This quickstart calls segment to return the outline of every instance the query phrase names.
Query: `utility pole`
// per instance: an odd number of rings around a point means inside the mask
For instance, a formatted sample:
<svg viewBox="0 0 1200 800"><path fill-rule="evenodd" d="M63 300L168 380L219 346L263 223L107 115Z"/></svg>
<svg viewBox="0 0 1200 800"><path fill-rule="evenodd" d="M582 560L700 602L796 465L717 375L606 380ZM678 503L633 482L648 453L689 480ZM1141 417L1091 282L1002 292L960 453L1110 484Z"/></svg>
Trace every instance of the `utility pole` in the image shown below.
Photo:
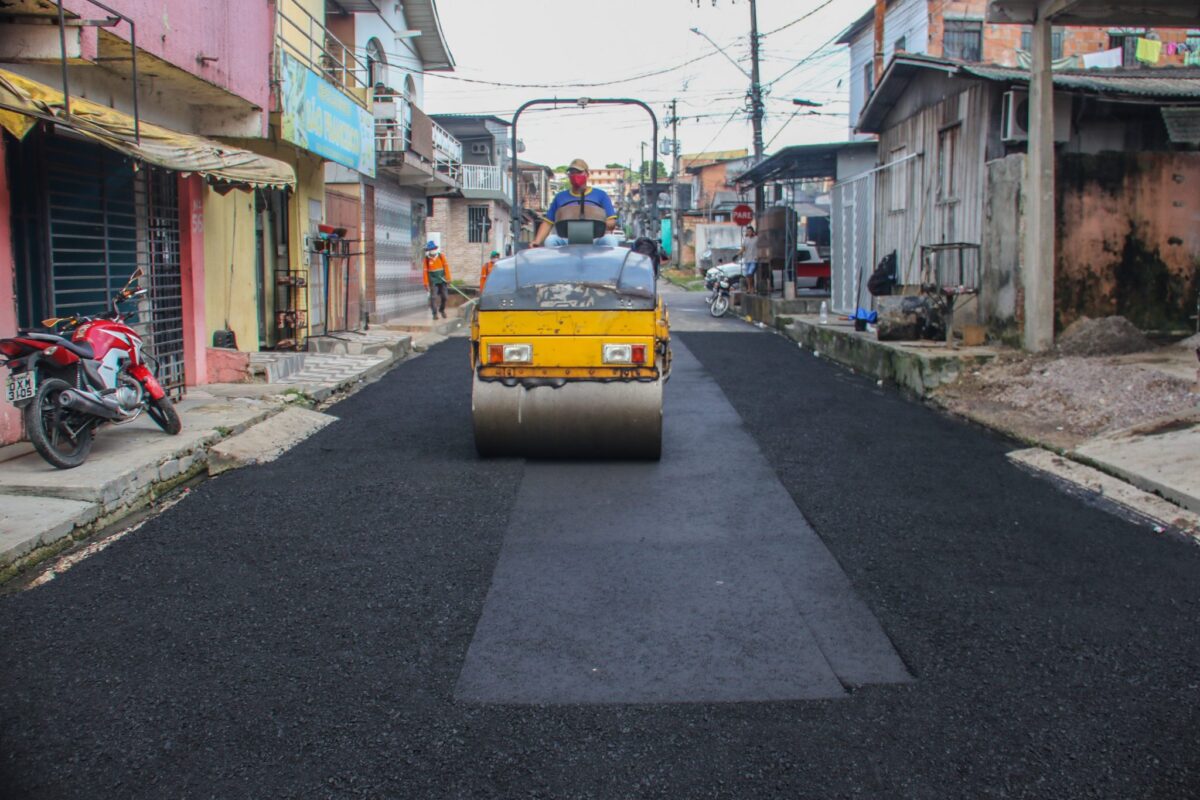
<svg viewBox="0 0 1200 800"><path fill-rule="evenodd" d="M759 36L757 23L756 0L749 0L751 29L750 33L751 55L751 95L754 157L756 165L763 160L763 135L762 130L764 113L760 80ZM764 191L761 185L755 188L754 202L756 215L763 210Z"/></svg>
<svg viewBox="0 0 1200 800"><path fill-rule="evenodd" d="M676 269L681 268L681 238L679 228L678 174L680 150L677 135L677 99L671 100L672 150L674 156L671 185L672 199L672 259Z"/></svg>
<svg viewBox="0 0 1200 800"><path fill-rule="evenodd" d="M648 227L647 195L645 162L645 148L646 144L643 140L641 143L641 160L639 166L640 202L640 216L639 235L646 235Z"/></svg>

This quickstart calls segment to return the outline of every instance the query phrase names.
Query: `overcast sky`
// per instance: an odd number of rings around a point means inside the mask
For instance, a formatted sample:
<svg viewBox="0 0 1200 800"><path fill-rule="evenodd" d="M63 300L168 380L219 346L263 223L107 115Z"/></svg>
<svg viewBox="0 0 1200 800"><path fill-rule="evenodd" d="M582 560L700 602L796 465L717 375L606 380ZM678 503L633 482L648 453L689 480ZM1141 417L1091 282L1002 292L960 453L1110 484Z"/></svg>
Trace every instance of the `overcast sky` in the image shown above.
<svg viewBox="0 0 1200 800"><path fill-rule="evenodd" d="M749 0L476 0L437 0L444 33L458 67L451 73L430 73L425 80L425 106L430 113L491 113L508 120L521 102L538 97L633 97L649 103L663 124L671 97L679 98L679 136L683 152L752 147L751 125L744 104L749 82L737 67L689 28L700 28L749 72ZM767 154L789 145L846 139L848 49L831 41L874 3L867 0L758 0L758 19L762 42L762 83L768 87L764 133ZM635 107L572 109L521 116L519 135L526 145L525 159L554 166L579 156L593 165L637 163L641 141L650 141L650 124L645 112ZM469 82L462 79L521 84L574 84L616 81L681 65L711 52L716 54L666 73L600 87L512 88ZM793 97L822 102L821 115L793 116ZM814 11L807 19L770 33Z"/></svg>

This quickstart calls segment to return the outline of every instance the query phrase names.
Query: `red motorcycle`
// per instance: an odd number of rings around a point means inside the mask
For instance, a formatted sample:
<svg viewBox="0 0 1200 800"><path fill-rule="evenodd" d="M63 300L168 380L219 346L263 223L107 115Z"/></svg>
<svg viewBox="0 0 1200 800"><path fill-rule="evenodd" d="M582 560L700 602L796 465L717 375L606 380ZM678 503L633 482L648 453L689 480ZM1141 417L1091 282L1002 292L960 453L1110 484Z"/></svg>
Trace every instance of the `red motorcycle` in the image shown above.
<svg viewBox="0 0 1200 800"><path fill-rule="evenodd" d="M104 423L124 424L135 420L144 410L162 430L173 436L181 431L181 422L173 404L146 363L152 356L143 352L141 337L124 322L130 315L120 313L119 303L144 297L147 290L131 288L142 272L139 268L113 300L111 312L102 316L57 318L42 321L51 331L60 326L64 334L21 331L16 337L0 339L0 359L11 371L6 383L5 400L22 409L25 432L38 453L52 465L63 470L81 465L89 455L96 429Z"/></svg>

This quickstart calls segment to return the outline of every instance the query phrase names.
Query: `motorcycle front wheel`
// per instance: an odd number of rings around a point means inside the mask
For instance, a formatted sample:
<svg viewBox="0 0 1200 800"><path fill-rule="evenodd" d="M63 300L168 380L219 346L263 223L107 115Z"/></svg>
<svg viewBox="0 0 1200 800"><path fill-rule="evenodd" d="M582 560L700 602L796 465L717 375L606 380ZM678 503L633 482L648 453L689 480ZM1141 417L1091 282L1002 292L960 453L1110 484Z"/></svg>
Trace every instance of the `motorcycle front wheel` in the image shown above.
<svg viewBox="0 0 1200 800"><path fill-rule="evenodd" d="M182 429L181 421L173 404L169 397L165 396L157 400L150 400L147 409L147 413L156 424L168 435L177 435Z"/></svg>
<svg viewBox="0 0 1200 800"><path fill-rule="evenodd" d="M56 468L65 469L76 467L83 463L91 452L94 436L94 420L59 405L58 398L62 391L72 387L63 380L51 378L46 380L40 385L32 402L24 408L23 413L25 430L33 446L41 457Z"/></svg>
<svg viewBox="0 0 1200 800"><path fill-rule="evenodd" d="M710 313L715 317L722 317L728 309L730 301L728 295L719 295L713 301L710 308Z"/></svg>

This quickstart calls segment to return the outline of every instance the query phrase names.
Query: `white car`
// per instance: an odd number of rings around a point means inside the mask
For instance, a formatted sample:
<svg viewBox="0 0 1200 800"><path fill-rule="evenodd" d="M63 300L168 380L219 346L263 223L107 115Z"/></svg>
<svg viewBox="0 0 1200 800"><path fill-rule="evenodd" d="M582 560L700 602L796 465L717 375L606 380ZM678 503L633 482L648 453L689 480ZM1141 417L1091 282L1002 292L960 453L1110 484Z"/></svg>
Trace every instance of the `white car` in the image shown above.
<svg viewBox="0 0 1200 800"><path fill-rule="evenodd" d="M706 283L710 283L715 281L718 274L726 278L730 278L742 275L742 264L739 260L717 265L708 269L705 274Z"/></svg>

